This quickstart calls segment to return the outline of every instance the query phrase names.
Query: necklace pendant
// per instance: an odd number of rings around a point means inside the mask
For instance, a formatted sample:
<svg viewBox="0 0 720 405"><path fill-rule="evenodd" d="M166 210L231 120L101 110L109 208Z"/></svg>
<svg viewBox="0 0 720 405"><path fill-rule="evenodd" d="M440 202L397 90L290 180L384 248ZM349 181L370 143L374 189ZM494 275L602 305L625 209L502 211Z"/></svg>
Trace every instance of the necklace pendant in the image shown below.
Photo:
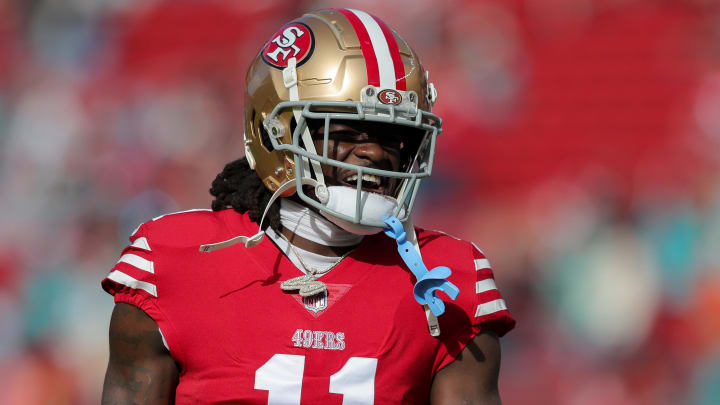
<svg viewBox="0 0 720 405"><path fill-rule="evenodd" d="M305 275L289 279L280 284L281 289L287 291L299 290L299 294L304 297L307 297L327 291L327 286L322 281L318 281L312 273Z"/></svg>

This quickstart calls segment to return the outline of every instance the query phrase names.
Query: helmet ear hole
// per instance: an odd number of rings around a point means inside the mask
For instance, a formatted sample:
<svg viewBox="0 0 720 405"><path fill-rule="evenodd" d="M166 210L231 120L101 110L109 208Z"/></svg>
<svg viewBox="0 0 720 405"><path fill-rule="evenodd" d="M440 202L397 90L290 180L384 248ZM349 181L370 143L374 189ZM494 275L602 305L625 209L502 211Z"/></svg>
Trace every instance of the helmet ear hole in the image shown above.
<svg viewBox="0 0 720 405"><path fill-rule="evenodd" d="M261 122L256 125L260 132L260 139L263 146L268 152L272 152L275 150L270 139L270 137L265 127ZM297 126L296 121L293 116L290 121L290 130L291 138Z"/></svg>

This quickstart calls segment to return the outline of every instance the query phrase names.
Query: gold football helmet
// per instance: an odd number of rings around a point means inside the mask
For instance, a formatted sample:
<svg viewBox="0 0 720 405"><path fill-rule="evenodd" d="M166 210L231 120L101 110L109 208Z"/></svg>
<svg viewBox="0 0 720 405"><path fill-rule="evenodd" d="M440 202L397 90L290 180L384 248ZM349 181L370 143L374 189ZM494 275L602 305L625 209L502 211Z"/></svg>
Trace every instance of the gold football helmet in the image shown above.
<svg viewBox="0 0 720 405"><path fill-rule="evenodd" d="M411 212L420 181L431 174L436 138L441 131L441 119L430 112L437 94L416 54L404 40L380 20L364 12L350 9L328 9L308 13L282 26L268 41L252 62L246 77L245 124L245 150L247 159L269 190L285 197L296 192L303 201L324 213L352 223L383 228L383 222L363 217L363 175L384 176L398 179L398 186L392 196L397 202L393 215L404 221ZM390 132L395 124L418 129L418 138L411 143L417 148L399 171L362 167L328 158L329 125L332 120L361 120L386 123ZM353 215L343 214L327 205L328 193L320 165L328 165L355 171L357 175L357 196ZM308 128L308 120L325 126L323 150L316 150ZM314 185L317 201L304 193L302 184Z"/></svg>

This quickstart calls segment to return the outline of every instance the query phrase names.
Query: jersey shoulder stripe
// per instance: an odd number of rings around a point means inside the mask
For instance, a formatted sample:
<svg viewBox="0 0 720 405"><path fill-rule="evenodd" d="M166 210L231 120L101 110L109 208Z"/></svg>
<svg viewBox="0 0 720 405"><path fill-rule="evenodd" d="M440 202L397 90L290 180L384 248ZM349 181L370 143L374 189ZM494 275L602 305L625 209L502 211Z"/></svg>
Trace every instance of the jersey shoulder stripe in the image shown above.
<svg viewBox="0 0 720 405"><path fill-rule="evenodd" d="M126 263L131 266L140 270L145 271L149 273L154 273L154 265L153 261L144 258L138 255L130 253L124 253L121 257L118 263Z"/></svg>
<svg viewBox="0 0 720 405"><path fill-rule="evenodd" d="M160 215L152 219L152 221L156 221L168 216L196 212L205 212L209 211L211 212L214 210L208 209L190 209L182 211L168 213Z"/></svg>
<svg viewBox="0 0 720 405"><path fill-rule="evenodd" d="M136 279L124 273L119 270L113 270L107 277L107 279L135 290L142 290L148 293L154 297L157 297L157 289L154 284Z"/></svg>
<svg viewBox="0 0 720 405"><path fill-rule="evenodd" d="M143 236L144 237L139 237L134 240L130 246L134 247L148 251L152 250L149 245L147 238Z"/></svg>
<svg viewBox="0 0 720 405"><path fill-rule="evenodd" d="M476 282L476 293L479 294L488 291L497 289L497 287L494 281L494 279L490 278L486 278L488 279L481 280Z"/></svg>
<svg viewBox="0 0 720 405"><path fill-rule="evenodd" d="M475 317L487 316L507 309L504 299L495 299L495 300L479 304L475 313Z"/></svg>
<svg viewBox="0 0 720 405"><path fill-rule="evenodd" d="M491 267L489 262L488 259L484 258L479 258L481 259L474 259L474 262L475 270L490 269Z"/></svg>

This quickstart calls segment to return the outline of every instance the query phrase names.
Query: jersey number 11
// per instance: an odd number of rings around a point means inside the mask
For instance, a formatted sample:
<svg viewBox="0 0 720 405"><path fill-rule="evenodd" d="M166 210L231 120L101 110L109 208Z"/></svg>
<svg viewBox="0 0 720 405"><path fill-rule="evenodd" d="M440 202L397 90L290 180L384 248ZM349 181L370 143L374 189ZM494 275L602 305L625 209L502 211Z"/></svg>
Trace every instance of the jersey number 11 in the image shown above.
<svg viewBox="0 0 720 405"><path fill-rule="evenodd" d="M300 355L276 354L256 370L254 388L258 390L268 390L268 405L300 405L305 356ZM343 405L372 405L374 401L374 382L377 365L377 358L351 357L340 370L330 377L329 393L343 394Z"/></svg>

